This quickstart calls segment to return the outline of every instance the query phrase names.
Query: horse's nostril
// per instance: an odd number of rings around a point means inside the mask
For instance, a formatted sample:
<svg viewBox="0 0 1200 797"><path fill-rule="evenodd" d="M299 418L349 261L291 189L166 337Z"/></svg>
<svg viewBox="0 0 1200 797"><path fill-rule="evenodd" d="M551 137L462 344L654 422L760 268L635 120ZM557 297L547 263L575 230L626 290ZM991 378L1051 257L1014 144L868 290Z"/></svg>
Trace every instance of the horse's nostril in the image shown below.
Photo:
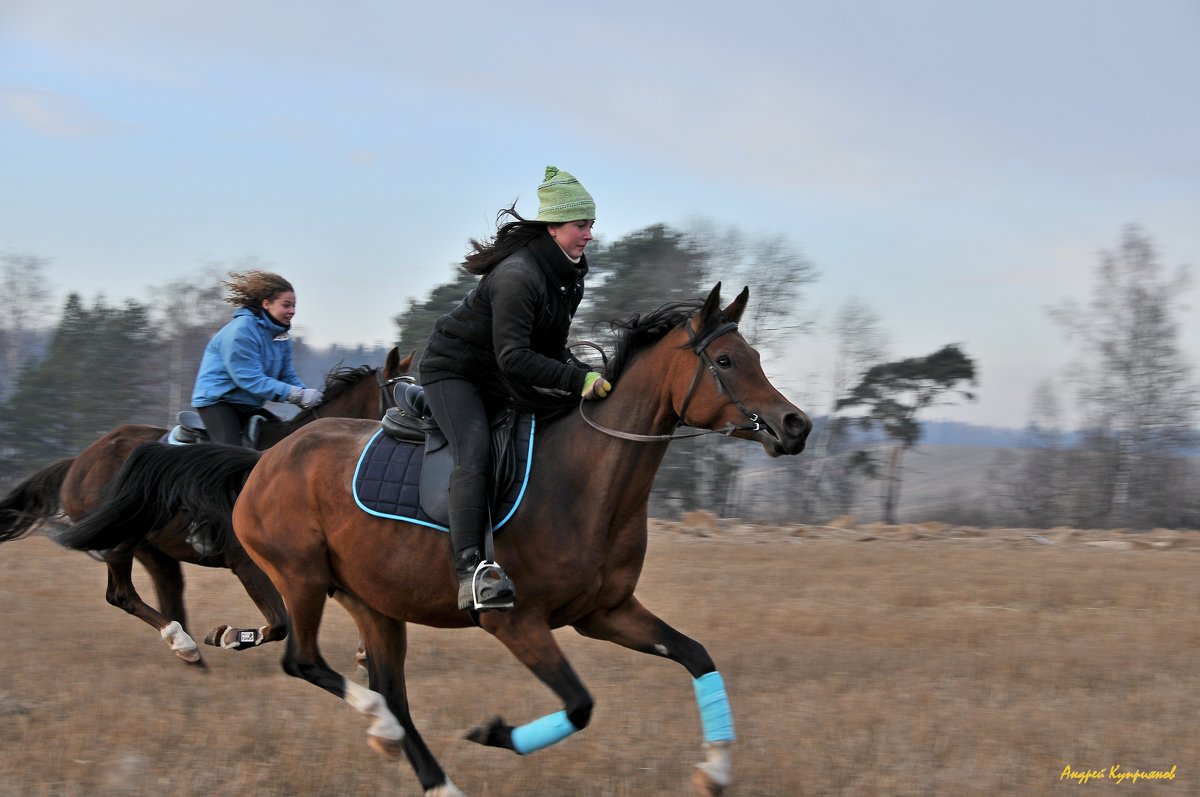
<svg viewBox="0 0 1200 797"><path fill-rule="evenodd" d="M807 435L811 428L811 423L806 416L801 413L789 413L784 418L785 427L790 436L797 437Z"/></svg>

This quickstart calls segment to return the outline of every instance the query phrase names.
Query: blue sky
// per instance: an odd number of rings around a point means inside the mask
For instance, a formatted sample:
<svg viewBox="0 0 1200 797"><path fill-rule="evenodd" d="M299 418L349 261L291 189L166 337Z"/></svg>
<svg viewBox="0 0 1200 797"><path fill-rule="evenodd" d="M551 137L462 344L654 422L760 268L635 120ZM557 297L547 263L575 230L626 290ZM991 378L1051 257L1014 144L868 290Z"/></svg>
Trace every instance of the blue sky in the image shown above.
<svg viewBox="0 0 1200 797"><path fill-rule="evenodd" d="M613 2L578 8L546 3L224 2L0 0L0 250L48 257L55 291L147 299L145 288L253 257L290 277L299 293L298 331L314 344L390 341L393 315L449 278L470 237L489 233L497 209L513 200L532 213L542 169L551 162L578 175L598 201L597 231L610 240L652 223L706 219L753 236L783 236L814 263L822 277L807 293L804 313L822 322L851 297L875 310L897 356L921 355L956 341L981 365L977 403L935 411L930 417L1013 426L1026 422L1037 381L1058 378L1072 357L1045 307L1085 296L1100 249L1115 249L1125 224L1140 223L1169 267L1200 262L1200 5L1193 0L1072 0L677 3ZM798 402L822 409L829 338L819 327L767 370ZM1184 336L1193 364L1200 364L1200 320L1193 306L1184 315Z"/></svg>

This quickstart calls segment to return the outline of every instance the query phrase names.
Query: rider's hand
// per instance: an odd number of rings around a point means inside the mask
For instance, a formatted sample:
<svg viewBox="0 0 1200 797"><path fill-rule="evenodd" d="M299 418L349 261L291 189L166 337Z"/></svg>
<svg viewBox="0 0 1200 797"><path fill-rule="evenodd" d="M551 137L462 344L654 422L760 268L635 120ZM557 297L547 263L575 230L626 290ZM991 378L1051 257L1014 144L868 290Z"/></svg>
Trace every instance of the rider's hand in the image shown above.
<svg viewBox="0 0 1200 797"><path fill-rule="evenodd" d="M311 388L306 388L292 387L287 397L287 402L299 405L301 408L306 409L314 407L320 404L323 400L323 393L317 389Z"/></svg>
<svg viewBox="0 0 1200 797"><path fill-rule="evenodd" d="M586 375L582 395L585 400L604 398L612 390L612 384L599 373L592 370Z"/></svg>

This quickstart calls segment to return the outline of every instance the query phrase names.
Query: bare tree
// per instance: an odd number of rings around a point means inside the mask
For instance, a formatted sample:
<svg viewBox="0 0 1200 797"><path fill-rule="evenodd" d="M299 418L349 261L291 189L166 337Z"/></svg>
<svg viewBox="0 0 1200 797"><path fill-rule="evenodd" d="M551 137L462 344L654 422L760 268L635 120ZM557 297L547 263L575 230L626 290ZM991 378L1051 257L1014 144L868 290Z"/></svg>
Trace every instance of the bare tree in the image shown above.
<svg viewBox="0 0 1200 797"><path fill-rule="evenodd" d="M1169 508L1171 498L1162 491L1170 481L1171 459L1194 442L1198 400L1191 369L1178 345L1180 300L1190 287L1190 273L1185 265L1168 274L1164 271L1150 238L1136 225L1126 228L1117 250L1101 253L1090 300L1085 306L1069 301L1051 309L1051 316L1080 347L1082 357L1077 378L1087 433L1086 438L1096 469L1092 477L1107 488L1103 504L1108 525L1145 527Z"/></svg>
<svg viewBox="0 0 1200 797"><path fill-rule="evenodd" d="M162 423L168 425L178 410L190 406L191 391L202 354L209 338L231 317L231 307L223 302L224 290L221 284L222 274L217 264L208 264L192 277L175 280L149 288L155 320L161 335L163 348Z"/></svg>
<svg viewBox="0 0 1200 797"><path fill-rule="evenodd" d="M36 336L39 330L44 331L54 325L45 323L50 306L51 292L47 284L45 273L49 260L30 253L7 252L0 257L0 371L0 401L6 400L14 388L21 368L34 353Z"/></svg>

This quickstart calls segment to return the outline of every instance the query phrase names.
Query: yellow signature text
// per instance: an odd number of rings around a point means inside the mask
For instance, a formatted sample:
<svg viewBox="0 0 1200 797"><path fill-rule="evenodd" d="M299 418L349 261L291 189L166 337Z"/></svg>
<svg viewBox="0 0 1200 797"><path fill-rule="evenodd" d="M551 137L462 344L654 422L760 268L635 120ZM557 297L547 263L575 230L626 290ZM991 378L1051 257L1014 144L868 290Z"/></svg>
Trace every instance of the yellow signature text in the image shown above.
<svg viewBox="0 0 1200 797"><path fill-rule="evenodd" d="M1169 770L1146 770L1126 768L1119 764L1114 764L1107 769L1075 769L1069 763L1060 774L1060 781L1069 780L1081 785L1096 780L1103 780L1122 784L1127 783L1135 783L1139 781L1164 780L1175 781L1177 770L1177 765L1173 765Z"/></svg>

